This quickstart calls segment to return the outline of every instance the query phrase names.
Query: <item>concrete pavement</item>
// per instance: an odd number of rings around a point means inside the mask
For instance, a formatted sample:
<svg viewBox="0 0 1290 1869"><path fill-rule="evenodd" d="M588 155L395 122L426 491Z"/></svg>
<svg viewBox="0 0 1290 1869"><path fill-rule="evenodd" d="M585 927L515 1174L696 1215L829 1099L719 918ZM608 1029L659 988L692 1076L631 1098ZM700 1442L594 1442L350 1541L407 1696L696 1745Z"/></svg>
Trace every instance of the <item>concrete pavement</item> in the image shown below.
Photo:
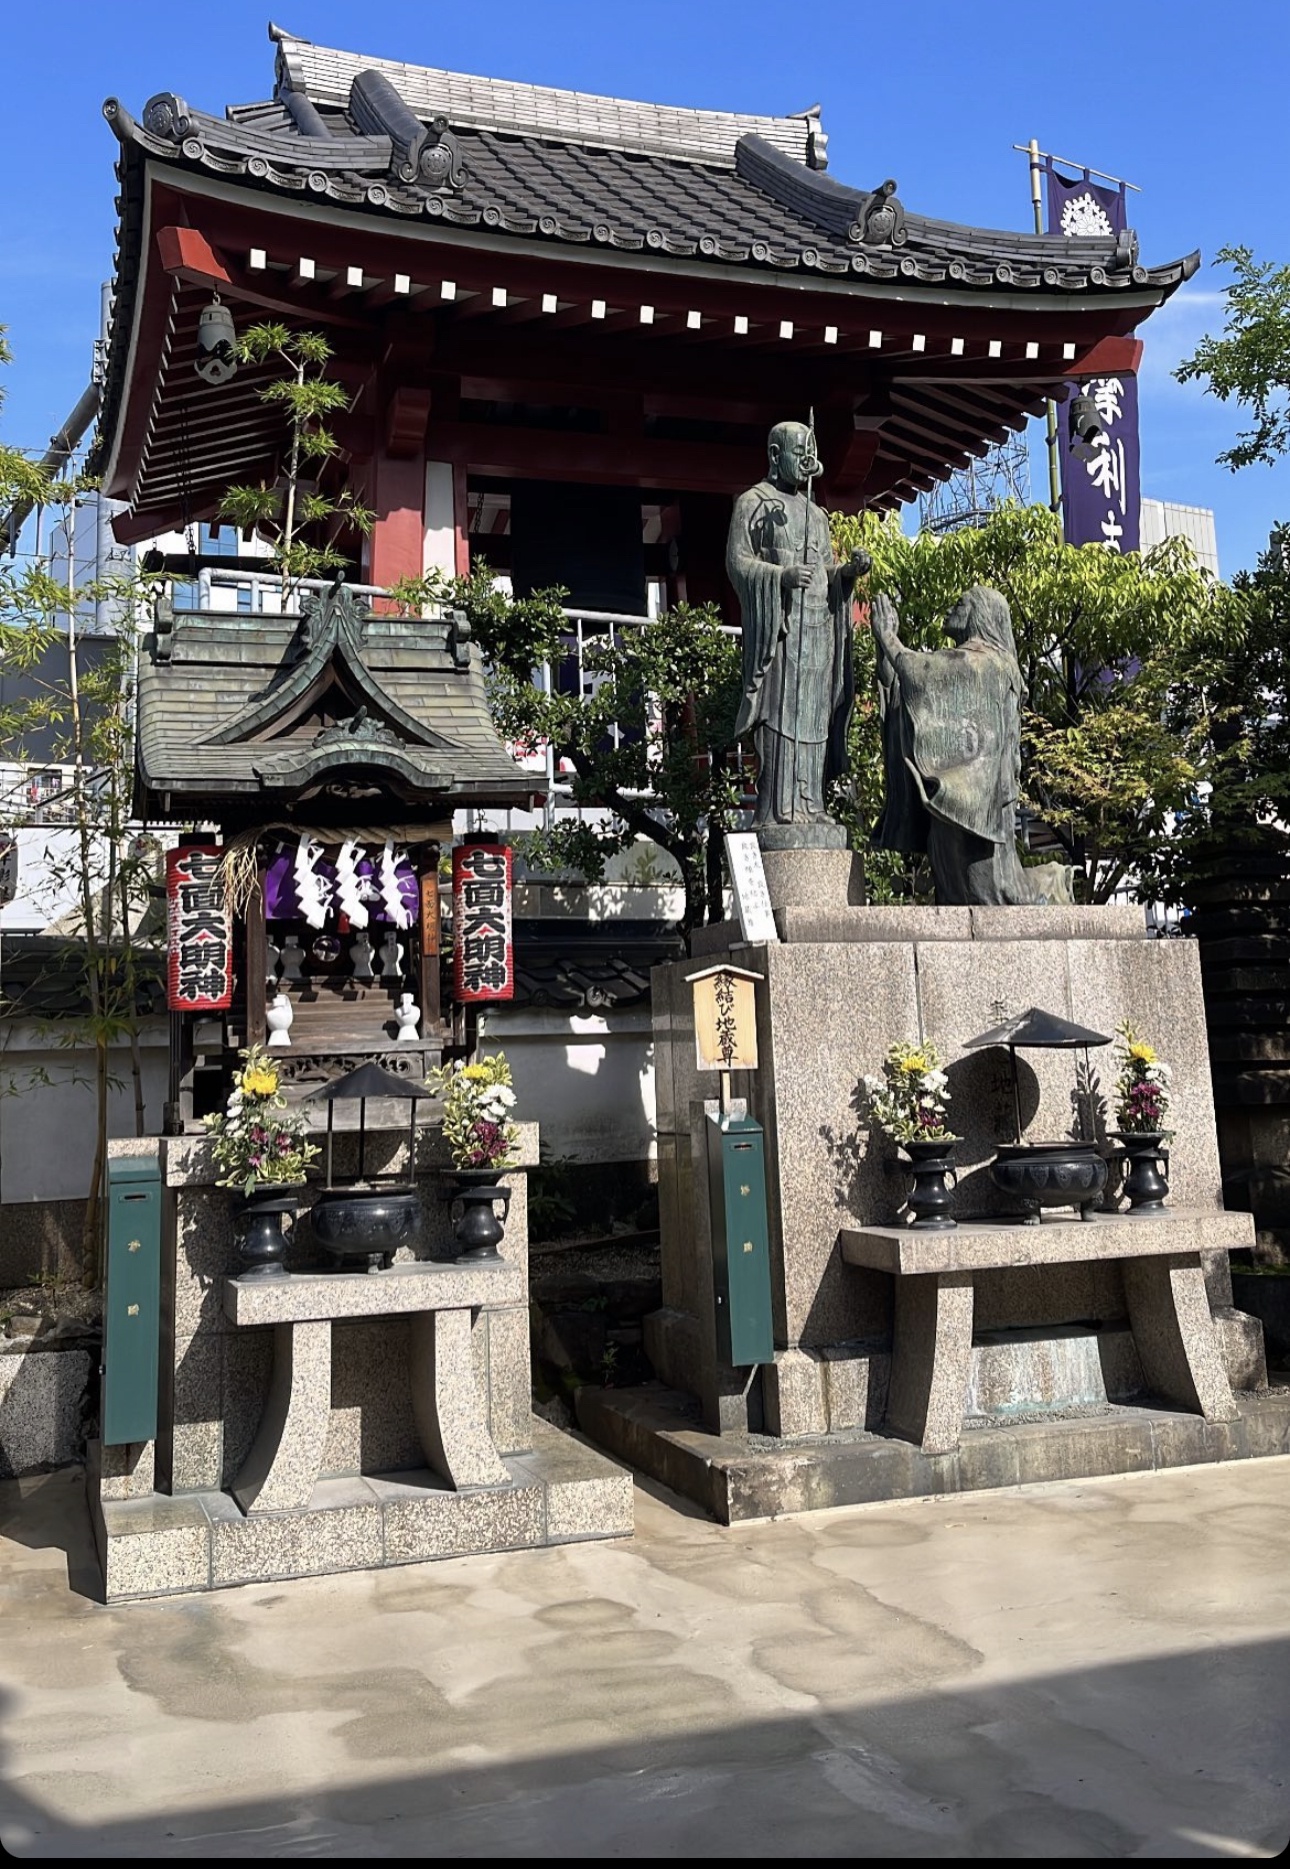
<svg viewBox="0 0 1290 1869"><path fill-rule="evenodd" d="M90 1599L96 1576L80 1474L68 1471L0 1486L0 1836L15 1857L486 1856L1200 1857L1276 1855L1290 1836L1290 1457L854 1509L721 1529L656 1489L638 1489L635 1540L536 1550L106 1608Z"/></svg>

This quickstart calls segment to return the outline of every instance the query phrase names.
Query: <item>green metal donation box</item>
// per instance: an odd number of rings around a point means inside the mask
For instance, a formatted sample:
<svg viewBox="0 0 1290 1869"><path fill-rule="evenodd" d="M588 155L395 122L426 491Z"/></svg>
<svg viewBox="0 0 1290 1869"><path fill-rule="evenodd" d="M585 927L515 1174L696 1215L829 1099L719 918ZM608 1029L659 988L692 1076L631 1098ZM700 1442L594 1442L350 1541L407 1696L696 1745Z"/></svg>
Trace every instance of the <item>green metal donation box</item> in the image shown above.
<svg viewBox="0 0 1290 1869"><path fill-rule="evenodd" d="M152 1441L157 1433L160 1312L161 1209L162 1191L159 1160L152 1155L115 1158L108 1162L109 1216L106 1287L104 1299L101 1440L105 1447Z"/></svg>
<svg viewBox="0 0 1290 1869"><path fill-rule="evenodd" d="M763 1128L753 1120L727 1114L707 1117L707 1150L718 1352L733 1369L774 1362L774 1347Z"/></svg>

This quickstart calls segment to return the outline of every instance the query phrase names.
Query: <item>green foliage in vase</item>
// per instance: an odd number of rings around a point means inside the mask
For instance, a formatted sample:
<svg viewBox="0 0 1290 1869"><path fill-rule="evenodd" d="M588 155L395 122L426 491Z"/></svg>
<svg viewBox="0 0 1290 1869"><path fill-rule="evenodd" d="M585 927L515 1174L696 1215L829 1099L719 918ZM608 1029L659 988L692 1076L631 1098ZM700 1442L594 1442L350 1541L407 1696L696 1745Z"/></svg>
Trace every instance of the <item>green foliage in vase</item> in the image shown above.
<svg viewBox="0 0 1290 1869"><path fill-rule="evenodd" d="M307 1141L309 1126L305 1116L289 1110L281 1091L279 1067L265 1046L253 1046L240 1053L244 1067L236 1073L224 1112L203 1119L213 1142L213 1153L222 1173L217 1185L233 1188L248 1196L261 1187L302 1185L308 1164L318 1156L319 1148Z"/></svg>
<svg viewBox="0 0 1290 1869"><path fill-rule="evenodd" d="M1127 1019L1118 1026L1116 1104L1116 1120L1122 1133L1165 1133L1165 1121L1171 1102L1172 1068L1158 1057L1154 1047L1141 1036Z"/></svg>
<svg viewBox="0 0 1290 1869"><path fill-rule="evenodd" d="M472 1063L453 1062L433 1070L425 1081L435 1095L444 1098L443 1130L455 1166L462 1169L493 1169L503 1167L513 1159L519 1132L512 1119L516 1101L511 1071L504 1054L496 1052Z"/></svg>
<svg viewBox="0 0 1290 1869"><path fill-rule="evenodd" d="M861 1101L866 1115L890 1138L900 1143L956 1139L948 1125L946 1107L950 1099L947 1076L940 1065L939 1054L931 1044L900 1041L889 1049L880 1074L868 1075L861 1080Z"/></svg>

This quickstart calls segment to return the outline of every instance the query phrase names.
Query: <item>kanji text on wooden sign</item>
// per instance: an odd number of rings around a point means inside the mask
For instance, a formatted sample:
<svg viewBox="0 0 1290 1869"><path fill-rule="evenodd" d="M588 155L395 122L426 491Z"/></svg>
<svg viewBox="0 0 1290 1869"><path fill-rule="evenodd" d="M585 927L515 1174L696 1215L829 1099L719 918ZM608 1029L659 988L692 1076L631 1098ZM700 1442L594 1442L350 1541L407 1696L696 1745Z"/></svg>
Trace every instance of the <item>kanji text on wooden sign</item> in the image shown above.
<svg viewBox="0 0 1290 1869"><path fill-rule="evenodd" d="M698 1070L736 1071L757 1069L758 1061L755 987L763 975L722 963L687 977L692 987L695 1019L696 1063Z"/></svg>
<svg viewBox="0 0 1290 1869"><path fill-rule="evenodd" d="M168 852L166 866L168 921L167 1005L173 1011L221 1010L230 1007L233 987L231 925L221 872L222 850L214 846L186 846Z"/></svg>
<svg viewBox="0 0 1290 1869"><path fill-rule="evenodd" d="M512 923L512 851L506 846L469 842L457 846L453 854L454 958L454 994L459 1001L472 1002L513 999L515 986Z"/></svg>

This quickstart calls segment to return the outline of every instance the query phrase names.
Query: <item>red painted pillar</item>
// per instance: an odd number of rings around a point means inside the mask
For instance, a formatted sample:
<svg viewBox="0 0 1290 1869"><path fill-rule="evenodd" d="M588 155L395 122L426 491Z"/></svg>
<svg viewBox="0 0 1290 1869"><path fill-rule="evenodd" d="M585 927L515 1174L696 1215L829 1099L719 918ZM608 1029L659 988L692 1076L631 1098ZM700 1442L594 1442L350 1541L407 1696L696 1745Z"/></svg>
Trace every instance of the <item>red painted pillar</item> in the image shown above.
<svg viewBox="0 0 1290 1869"><path fill-rule="evenodd" d="M382 449L373 460L369 501L377 516L368 543L368 583L386 587L402 577L421 577L423 569L425 460L423 451L408 458L394 458Z"/></svg>

